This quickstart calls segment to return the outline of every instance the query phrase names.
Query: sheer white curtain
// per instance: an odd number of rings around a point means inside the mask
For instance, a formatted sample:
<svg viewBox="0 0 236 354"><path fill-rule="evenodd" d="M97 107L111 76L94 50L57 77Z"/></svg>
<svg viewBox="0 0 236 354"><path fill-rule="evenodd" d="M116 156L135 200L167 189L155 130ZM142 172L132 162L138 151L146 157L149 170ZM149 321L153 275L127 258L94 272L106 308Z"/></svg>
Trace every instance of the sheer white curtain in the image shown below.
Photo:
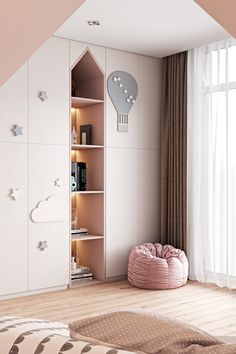
<svg viewBox="0 0 236 354"><path fill-rule="evenodd" d="M188 253L190 264L190 278L203 282L211 282L231 288L236 288L236 42L233 38L189 51L188 74L188 207Z"/></svg>

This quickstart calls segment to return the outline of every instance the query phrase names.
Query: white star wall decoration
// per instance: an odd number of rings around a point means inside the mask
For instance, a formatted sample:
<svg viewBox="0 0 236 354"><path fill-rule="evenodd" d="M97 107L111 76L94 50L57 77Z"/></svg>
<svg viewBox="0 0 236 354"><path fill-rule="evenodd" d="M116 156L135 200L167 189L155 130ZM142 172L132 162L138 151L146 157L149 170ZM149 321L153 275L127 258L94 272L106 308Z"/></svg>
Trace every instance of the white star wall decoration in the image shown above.
<svg viewBox="0 0 236 354"><path fill-rule="evenodd" d="M41 101L46 101L44 100L48 99L48 95L46 91L39 91L38 96L39 97Z"/></svg>
<svg viewBox="0 0 236 354"><path fill-rule="evenodd" d="M40 241L38 245L38 248L42 251L44 251L47 247L48 249L48 245L47 241Z"/></svg>
<svg viewBox="0 0 236 354"><path fill-rule="evenodd" d="M54 185L57 187L61 187L62 183L60 178L58 178L54 181Z"/></svg>
<svg viewBox="0 0 236 354"><path fill-rule="evenodd" d="M14 200L16 200L21 196L21 192L19 188L12 188L11 187L10 192L9 196Z"/></svg>
<svg viewBox="0 0 236 354"><path fill-rule="evenodd" d="M17 124L13 126L12 131L13 132L15 136L23 135L23 130L22 132L23 128L24 127L18 126Z"/></svg>

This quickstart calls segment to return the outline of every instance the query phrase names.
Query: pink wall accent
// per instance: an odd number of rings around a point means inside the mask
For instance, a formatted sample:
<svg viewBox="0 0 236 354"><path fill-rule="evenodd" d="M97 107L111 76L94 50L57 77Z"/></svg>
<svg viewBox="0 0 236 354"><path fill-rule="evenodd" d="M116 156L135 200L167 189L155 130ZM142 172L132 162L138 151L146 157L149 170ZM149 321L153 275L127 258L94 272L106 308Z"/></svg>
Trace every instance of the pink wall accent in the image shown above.
<svg viewBox="0 0 236 354"><path fill-rule="evenodd" d="M66 20L71 15L86 1L84 0L23 0L19 1L7 0L0 0L0 82L0 86L44 43Z"/></svg>
<svg viewBox="0 0 236 354"><path fill-rule="evenodd" d="M236 23L235 19L236 7L236 1L234 0L195 0L196 4L197 3L212 17L233 36L236 37Z"/></svg>

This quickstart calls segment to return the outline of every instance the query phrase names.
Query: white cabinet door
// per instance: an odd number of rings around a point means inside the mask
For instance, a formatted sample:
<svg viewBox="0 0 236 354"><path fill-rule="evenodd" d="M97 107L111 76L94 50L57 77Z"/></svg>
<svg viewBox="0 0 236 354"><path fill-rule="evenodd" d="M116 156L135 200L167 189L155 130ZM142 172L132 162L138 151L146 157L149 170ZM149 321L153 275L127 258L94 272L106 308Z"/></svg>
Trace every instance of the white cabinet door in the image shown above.
<svg viewBox="0 0 236 354"><path fill-rule="evenodd" d="M29 59L29 126L30 130L29 135L29 139L30 143L69 144L69 115L70 109L69 94L70 96L69 85L70 78L69 69L69 40L52 37ZM39 98L40 92L44 92L42 99Z"/></svg>
<svg viewBox="0 0 236 354"><path fill-rule="evenodd" d="M144 56L139 56L139 92L138 94L139 98L138 102L139 120L139 148L146 149L158 149L160 145L160 125L161 103L161 92L162 70L162 63L160 59L149 58Z"/></svg>
<svg viewBox="0 0 236 354"><path fill-rule="evenodd" d="M0 140L2 142L28 142L28 65L26 62L4 85L0 87L0 115L1 119ZM12 130L16 125L22 127L22 135L18 135L16 136Z"/></svg>
<svg viewBox="0 0 236 354"><path fill-rule="evenodd" d="M20 144L0 143L0 159L1 163L0 184L0 270L0 295L27 291L28 287L28 170L27 166L28 162L28 148L26 144ZM16 199L12 199L15 195Z"/></svg>
<svg viewBox="0 0 236 354"><path fill-rule="evenodd" d="M30 145L29 160L29 206L30 210L29 233L29 286L30 290L65 285L69 283L69 156L69 148L64 146L41 145L33 144ZM46 241L48 247L43 250L39 249L40 243ZM32 218L37 221L33 223ZM31 213L34 209L34 214Z"/></svg>
<svg viewBox="0 0 236 354"><path fill-rule="evenodd" d="M117 131L117 112L111 100L107 91L106 100L106 143L107 147L115 147L138 148L138 109L139 91L138 94L137 100L134 104L129 113L128 121L128 132L124 133ZM136 80L139 86L138 73L138 55L133 54L111 49L106 49L106 64L107 68L106 73L108 78L111 73L118 70L127 72L131 74Z"/></svg>
<svg viewBox="0 0 236 354"><path fill-rule="evenodd" d="M138 236L138 244L149 242L155 243L158 240L160 227L159 223L160 217L159 218L160 206L160 194L159 190L160 182L159 171L160 155L159 150L144 149L140 149L138 153Z"/></svg>
<svg viewBox="0 0 236 354"><path fill-rule="evenodd" d="M106 277L113 277L127 274L128 257L131 249L138 241L138 182L137 178L138 172L138 158L136 149L127 149L107 148L107 172L106 181L107 185L106 194Z"/></svg>

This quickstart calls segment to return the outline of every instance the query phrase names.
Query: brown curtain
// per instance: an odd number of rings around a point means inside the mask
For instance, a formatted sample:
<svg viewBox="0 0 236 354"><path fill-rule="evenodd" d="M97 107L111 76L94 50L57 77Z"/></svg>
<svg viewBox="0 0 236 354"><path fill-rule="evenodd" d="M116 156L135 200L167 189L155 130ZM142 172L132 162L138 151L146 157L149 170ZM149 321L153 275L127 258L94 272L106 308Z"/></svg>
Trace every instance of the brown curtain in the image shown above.
<svg viewBox="0 0 236 354"><path fill-rule="evenodd" d="M183 52L170 56L164 58L162 97L161 135L161 240L162 244L169 244L186 251L186 210L187 158L187 64L187 52Z"/></svg>

